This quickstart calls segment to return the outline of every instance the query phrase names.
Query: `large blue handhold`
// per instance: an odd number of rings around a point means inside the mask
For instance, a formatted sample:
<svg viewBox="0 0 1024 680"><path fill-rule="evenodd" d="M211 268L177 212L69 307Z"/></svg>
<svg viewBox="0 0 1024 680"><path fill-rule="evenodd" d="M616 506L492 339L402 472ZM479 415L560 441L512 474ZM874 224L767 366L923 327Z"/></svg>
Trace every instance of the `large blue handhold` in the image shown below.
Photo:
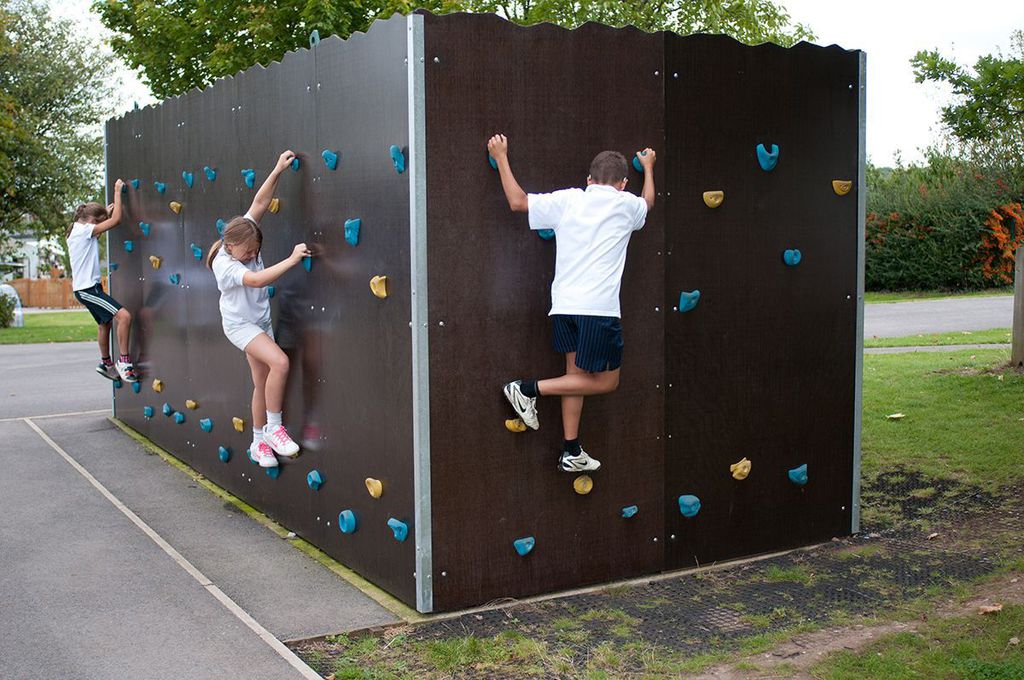
<svg viewBox="0 0 1024 680"><path fill-rule="evenodd" d="M182 177L184 181L189 188L192 188L194 183L194 177L193 173L186 171L182 171Z"/></svg>
<svg viewBox="0 0 1024 680"><path fill-rule="evenodd" d="M175 273L168 276L169 282L173 285L179 285L180 281L180 274Z"/></svg>
<svg viewBox="0 0 1024 680"><path fill-rule="evenodd" d="M280 475L280 467L278 466L263 468L268 477L275 479Z"/></svg>
<svg viewBox="0 0 1024 680"><path fill-rule="evenodd" d="M166 416L170 416L174 413L174 409L167 403L165 402L162 407L162 413Z"/></svg>
<svg viewBox="0 0 1024 680"><path fill-rule="evenodd" d="M493 170L497 170L498 168L497 164L496 159L488 153L488 162Z"/></svg>
<svg viewBox="0 0 1024 680"><path fill-rule="evenodd" d="M249 188L253 188L255 184L255 178L256 174L253 169L243 169L241 172L245 183Z"/></svg>
<svg viewBox="0 0 1024 680"><path fill-rule="evenodd" d="M212 432L213 427L213 423L212 419L208 418L204 418L199 421L202 430L207 433Z"/></svg>
<svg viewBox="0 0 1024 680"><path fill-rule="evenodd" d="M550 229L542 229L537 232L539 237L544 240L550 240L555 238L555 231Z"/></svg>
<svg viewBox="0 0 1024 680"><path fill-rule="evenodd" d="M149 237L151 228L148 223L142 222L140 220L139 225L140 230L145 237Z"/></svg>
<svg viewBox="0 0 1024 680"><path fill-rule="evenodd" d="M143 409L143 414L146 419L152 418L154 414L154 410L152 406L145 406Z"/></svg>
<svg viewBox="0 0 1024 680"><path fill-rule="evenodd" d="M778 160L779 148L777 144L772 144L770 152L763 144L759 143L756 148L756 153L760 167L765 171L771 171L776 167Z"/></svg>
<svg viewBox="0 0 1024 680"><path fill-rule="evenodd" d="M134 189L138 189L140 185L140 180L138 179L132 179L130 183Z"/></svg>
<svg viewBox="0 0 1024 680"><path fill-rule="evenodd" d="M352 510L344 510L339 513L338 520L338 525L341 532L348 534L354 533L357 529L357 519Z"/></svg>
<svg viewBox="0 0 1024 680"><path fill-rule="evenodd" d="M302 264L304 268L307 272L311 272L312 257L308 256L302 257Z"/></svg>
<svg viewBox="0 0 1024 680"><path fill-rule="evenodd" d="M638 157L634 154L632 159L632 163L633 167L637 172L644 173L643 167ZM646 156L646 152L642 150L641 155Z"/></svg>
<svg viewBox="0 0 1024 680"><path fill-rule="evenodd" d="M535 545L535 538L531 535L526 537L520 538L513 541L513 545L516 551L520 556L524 556L531 552Z"/></svg>
<svg viewBox="0 0 1024 680"><path fill-rule="evenodd" d="M116 389L121 389L123 385L123 381L119 378L115 378L112 382L113 382L113 387Z"/></svg>
<svg viewBox="0 0 1024 680"><path fill-rule="evenodd" d="M693 310L698 304L700 297L700 290L695 290L691 292L682 291L680 294L679 303L677 309L681 313Z"/></svg>
<svg viewBox="0 0 1024 680"><path fill-rule="evenodd" d="M786 249L783 254L783 260L787 266L796 266L801 262L802 258L801 250L796 249Z"/></svg>
<svg viewBox="0 0 1024 680"><path fill-rule="evenodd" d="M119 268L119 264L115 262L111 262L109 265L109 269L111 272L115 271Z"/></svg>
<svg viewBox="0 0 1024 680"><path fill-rule="evenodd" d="M788 471L788 477L791 482L797 485L802 486L806 485L808 481L807 464L803 464Z"/></svg>
<svg viewBox="0 0 1024 680"><path fill-rule="evenodd" d="M203 170L206 177L208 181L215 181L217 174L216 170L208 166L204 166Z"/></svg>
<svg viewBox="0 0 1024 680"><path fill-rule="evenodd" d="M389 151L395 169L398 174L404 173L406 165L405 157L400 147L396 145L391 145Z"/></svg>
<svg viewBox="0 0 1024 680"><path fill-rule="evenodd" d="M175 422L180 425L184 423L186 419L184 413L178 412L174 412L174 418Z"/></svg>
<svg viewBox="0 0 1024 680"><path fill-rule="evenodd" d="M300 160L298 156L294 157L291 163L291 168L292 166L293 171L298 171L300 167Z"/></svg>
<svg viewBox="0 0 1024 680"><path fill-rule="evenodd" d="M344 224L345 239L351 246L357 246L359 242L361 223L361 219L357 218L347 220Z"/></svg>
<svg viewBox="0 0 1024 680"><path fill-rule="evenodd" d="M621 516L628 519L634 517L638 512L638 505L631 505L622 508L621 512Z"/></svg>
<svg viewBox="0 0 1024 680"><path fill-rule="evenodd" d="M218 449L218 457L222 462L226 463L230 460L232 453L231 449L227 447L221 446Z"/></svg>
<svg viewBox="0 0 1024 680"><path fill-rule="evenodd" d="M684 517L691 518L697 515L701 508L701 503L698 497L693 495L682 495L678 497L678 503L680 512Z"/></svg>
<svg viewBox="0 0 1024 680"><path fill-rule="evenodd" d="M273 298L275 295L276 291L276 287L272 285L266 287L267 289L268 298Z"/></svg>
<svg viewBox="0 0 1024 680"><path fill-rule="evenodd" d="M122 184L121 191L121 193L127 193L128 189L128 187L126 184Z"/></svg>
<svg viewBox="0 0 1024 680"><path fill-rule="evenodd" d="M193 255L196 260L201 260L203 256L202 248L195 244L191 242L190 247Z"/></svg>
<svg viewBox="0 0 1024 680"><path fill-rule="evenodd" d="M218 235L223 235L226 226L226 222L222 219L218 218L216 222L216 228Z"/></svg>
<svg viewBox="0 0 1024 680"><path fill-rule="evenodd" d="M131 253L134 249L134 244L132 240L126 240L125 239L124 244L125 251Z"/></svg>
<svg viewBox="0 0 1024 680"><path fill-rule="evenodd" d="M336 170L338 162L338 154L329 149L324 149L321 154L322 157L328 169L332 170Z"/></svg>
<svg viewBox="0 0 1024 680"><path fill-rule="evenodd" d="M163 183L155 180L154 185L157 191L162 194L164 193L166 189L166 185Z"/></svg>
<svg viewBox="0 0 1024 680"><path fill-rule="evenodd" d="M137 381L132 383L131 382L132 391L137 394L141 392L141 383Z"/></svg>
<svg viewBox="0 0 1024 680"><path fill-rule="evenodd" d="M407 524L393 517L387 520L387 524L392 530L395 540L401 542L405 541L408 535L408 528Z"/></svg>
<svg viewBox="0 0 1024 680"><path fill-rule="evenodd" d="M307 484L311 490L318 490L323 483L323 479L321 473L317 470L314 469L307 474Z"/></svg>

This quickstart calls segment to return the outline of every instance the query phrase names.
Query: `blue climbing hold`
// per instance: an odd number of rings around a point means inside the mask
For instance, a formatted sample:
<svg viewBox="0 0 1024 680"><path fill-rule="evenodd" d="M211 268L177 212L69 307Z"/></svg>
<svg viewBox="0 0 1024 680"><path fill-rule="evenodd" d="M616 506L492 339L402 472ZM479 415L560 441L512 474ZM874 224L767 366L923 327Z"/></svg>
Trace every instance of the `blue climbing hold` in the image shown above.
<svg viewBox="0 0 1024 680"><path fill-rule="evenodd" d="M155 180L154 185L157 191L162 194L164 193L166 189L166 185L163 183Z"/></svg>
<svg viewBox="0 0 1024 680"><path fill-rule="evenodd" d="M311 48L316 46L320 42L320 38L318 30L314 29L310 34L309 39L309 43Z"/></svg>
<svg viewBox="0 0 1024 680"><path fill-rule="evenodd" d="M113 385L115 389L120 389L124 385L123 384L120 378L117 378L113 380Z"/></svg>
<svg viewBox="0 0 1024 680"><path fill-rule="evenodd" d="M631 518L635 516L638 512L638 505L631 505L622 508L621 514L623 518Z"/></svg>
<svg viewBox="0 0 1024 680"><path fill-rule="evenodd" d="M357 529L357 518L352 510L344 510L339 513L338 520L338 525L341 532L348 534L354 533Z"/></svg>
<svg viewBox="0 0 1024 680"><path fill-rule="evenodd" d="M638 172L643 173L644 171L643 167L638 158L634 153L632 160L632 164L634 169ZM646 156L646 152L642 150L641 155Z"/></svg>
<svg viewBox="0 0 1024 680"><path fill-rule="evenodd" d="M148 419L152 418L154 414L154 410L152 406L145 406L143 409L143 413L144 417Z"/></svg>
<svg viewBox="0 0 1024 680"><path fill-rule="evenodd" d="M124 243L124 247L126 252L132 252L134 249L134 244L132 240L125 240Z"/></svg>
<svg viewBox="0 0 1024 680"><path fill-rule="evenodd" d="M185 414L180 412L174 412L174 418L175 422L180 425L184 423L186 419Z"/></svg>
<svg viewBox="0 0 1024 680"><path fill-rule="evenodd" d="M291 168L292 166L293 171L298 171L300 167L300 159L297 155L296 157L294 157L291 163Z"/></svg>
<svg viewBox="0 0 1024 680"><path fill-rule="evenodd" d="M357 246L359 242L361 223L361 219L357 218L347 220L344 224L345 239L351 246Z"/></svg>
<svg viewBox="0 0 1024 680"><path fill-rule="evenodd" d="M227 447L221 446L218 449L218 457L222 462L226 463L230 460L232 453L231 449Z"/></svg>
<svg viewBox="0 0 1024 680"><path fill-rule="evenodd" d="M405 167L405 157L400 147L396 145L391 145L389 151L395 169L398 174L404 173Z"/></svg>
<svg viewBox="0 0 1024 680"><path fill-rule="evenodd" d="M193 173L186 171L182 171L182 177L184 181L189 188L192 188L194 183L194 177Z"/></svg>
<svg viewBox="0 0 1024 680"><path fill-rule="evenodd" d="M777 144L771 144L771 151L768 151L764 145L759 143L756 148L757 157L761 168L765 171L771 171L776 167L778 159L779 149Z"/></svg>
<svg viewBox="0 0 1024 680"><path fill-rule="evenodd" d="M223 235L226 226L226 222L222 219L218 218L216 222L216 228L218 235Z"/></svg>
<svg viewBox="0 0 1024 680"><path fill-rule="evenodd" d="M336 170L338 159L338 154L328 149L324 149L321 154L322 157L329 170Z"/></svg>
<svg viewBox="0 0 1024 680"><path fill-rule="evenodd" d="M801 261L802 255L799 249L786 249L783 254L783 259L786 265L791 266L797 266Z"/></svg>
<svg viewBox="0 0 1024 680"><path fill-rule="evenodd" d="M202 248L194 243L190 243L190 247L193 255L196 260L201 260L203 256Z"/></svg>
<svg viewBox="0 0 1024 680"><path fill-rule="evenodd" d="M302 258L302 264L304 268L307 272L311 272L311 267L312 259L309 255Z"/></svg>
<svg viewBox="0 0 1024 680"><path fill-rule="evenodd" d="M693 495L681 495L678 499L678 503L680 512L684 517L691 518L697 515L701 508L701 503L698 497Z"/></svg>
<svg viewBox="0 0 1024 680"><path fill-rule="evenodd" d="M676 311L682 312L686 312L690 311L696 307L700 298L700 290L695 290L691 292L681 291L680 296L679 303Z"/></svg>
<svg viewBox="0 0 1024 680"><path fill-rule="evenodd" d="M109 265L109 269L111 272L115 271L119 268L119 264L115 262L111 262Z"/></svg>
<svg viewBox="0 0 1024 680"><path fill-rule="evenodd" d="M138 179L132 179L130 183L134 189L138 189L140 185L140 180Z"/></svg>
<svg viewBox="0 0 1024 680"><path fill-rule="evenodd" d="M555 231L550 229L542 229L537 232L539 237L544 240L552 240L555 236Z"/></svg>
<svg viewBox="0 0 1024 680"><path fill-rule="evenodd" d="M275 479L280 475L280 466L274 466L272 467L264 468L265 471L268 477Z"/></svg>
<svg viewBox="0 0 1024 680"><path fill-rule="evenodd" d="M141 383L138 381L134 381L136 382L131 383L132 389L133 392L137 394L141 392Z"/></svg>
<svg viewBox="0 0 1024 680"><path fill-rule="evenodd" d="M213 423L212 419L208 418L204 418L199 421L202 430L207 433L212 432L213 427Z"/></svg>
<svg viewBox="0 0 1024 680"><path fill-rule="evenodd" d="M140 230L145 237L149 237L151 228L150 224L143 222L139 222L139 226Z"/></svg>
<svg viewBox="0 0 1024 680"><path fill-rule="evenodd" d="M808 481L807 464L803 464L788 471L788 476L791 482L797 485L802 486L806 485Z"/></svg>
<svg viewBox="0 0 1024 680"><path fill-rule="evenodd" d="M386 523L392 530L395 540L401 542L405 541L408 535L408 528L407 524L395 518L389 518Z"/></svg>
<svg viewBox="0 0 1024 680"><path fill-rule="evenodd" d="M162 413L166 416L171 416L174 412L173 408L169 404L165 402L162 407Z"/></svg>
<svg viewBox="0 0 1024 680"><path fill-rule="evenodd" d="M273 298L276 292L276 287L272 285L266 287L267 289L268 298Z"/></svg>
<svg viewBox="0 0 1024 680"><path fill-rule="evenodd" d="M203 170L206 177L208 181L215 181L217 174L216 170L208 166L204 166Z"/></svg>
<svg viewBox="0 0 1024 680"><path fill-rule="evenodd" d="M179 273L176 273L169 275L169 282L174 285L179 285L181 277Z"/></svg>
<svg viewBox="0 0 1024 680"><path fill-rule="evenodd" d="M520 556L524 556L531 552L535 545L535 538L532 536L528 536L513 541L513 545L516 551Z"/></svg>
<svg viewBox="0 0 1024 680"><path fill-rule="evenodd" d="M247 448L246 451L247 456L250 462L254 464L258 464L258 461L254 458L252 453L251 448Z"/></svg>
<svg viewBox="0 0 1024 680"><path fill-rule="evenodd" d="M323 479L321 473L317 470L314 469L307 474L307 484L309 488L315 491L318 490L323 483Z"/></svg>
<svg viewBox="0 0 1024 680"><path fill-rule="evenodd" d="M126 184L122 184L121 191L121 193L127 193L128 189L127 185Z"/></svg>
<svg viewBox="0 0 1024 680"><path fill-rule="evenodd" d="M256 174L253 169L243 169L241 172L245 183L249 188L253 188L255 184L255 178Z"/></svg>
<svg viewBox="0 0 1024 680"><path fill-rule="evenodd" d="M497 170L498 169L496 159L488 153L488 161L490 165L493 170Z"/></svg>

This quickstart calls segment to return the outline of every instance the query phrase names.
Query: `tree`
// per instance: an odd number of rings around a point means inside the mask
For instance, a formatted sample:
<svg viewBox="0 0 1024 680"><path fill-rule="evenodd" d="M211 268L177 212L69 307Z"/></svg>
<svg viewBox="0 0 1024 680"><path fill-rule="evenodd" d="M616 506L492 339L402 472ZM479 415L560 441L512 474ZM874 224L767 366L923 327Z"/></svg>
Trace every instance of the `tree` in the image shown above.
<svg viewBox="0 0 1024 680"><path fill-rule="evenodd" d="M421 8L440 13L455 11L494 12L523 25L548 21L572 28L589 20L618 25L631 24L648 31L667 29L683 33L702 32L725 33L749 43L772 41L786 46L814 36L801 24L793 25L785 9L768 0L429 0L278 0L274 2L251 2L247 0L96 0L93 5L102 22L116 34L110 45L131 67L141 69L155 96L165 98L211 83L214 79L237 72L252 65L280 59L285 52L303 46L314 28L323 36L334 34L344 37L367 29L374 19Z"/></svg>
<svg viewBox="0 0 1024 680"><path fill-rule="evenodd" d="M46 7L35 0L0 0L0 236L30 231L42 236L61 235L67 228L69 211L78 203L95 196L100 185L103 144L98 124L110 114L111 87L105 78L109 59L68 21L51 18Z"/></svg>

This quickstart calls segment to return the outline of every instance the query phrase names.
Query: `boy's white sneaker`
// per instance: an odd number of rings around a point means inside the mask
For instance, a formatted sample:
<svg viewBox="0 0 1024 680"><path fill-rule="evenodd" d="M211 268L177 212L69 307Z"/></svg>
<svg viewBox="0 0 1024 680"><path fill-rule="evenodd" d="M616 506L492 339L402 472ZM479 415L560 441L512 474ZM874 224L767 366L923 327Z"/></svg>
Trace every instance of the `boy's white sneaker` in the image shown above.
<svg viewBox="0 0 1024 680"><path fill-rule="evenodd" d="M287 431L282 425L276 425L272 426L268 424L264 426L264 440L275 453L291 458L297 456L300 450L300 446L292 440Z"/></svg>
<svg viewBox="0 0 1024 680"><path fill-rule="evenodd" d="M573 473L591 471L596 471L601 467L601 463L597 460L591 457L581 448L579 454L575 456L567 452L563 452L561 457L559 466L562 471Z"/></svg>
<svg viewBox="0 0 1024 680"><path fill-rule="evenodd" d="M119 374L114 364L105 364L100 362L95 369L98 374L110 380L118 380Z"/></svg>
<svg viewBox="0 0 1024 680"><path fill-rule="evenodd" d="M257 463L261 468L278 467L278 462L271 449L265 442L256 442L249 450L250 459Z"/></svg>
<svg viewBox="0 0 1024 680"><path fill-rule="evenodd" d="M115 363L116 371L125 382L132 383L137 382L138 378L136 374L133 366L130 362L126 363L126 362L117 361Z"/></svg>
<svg viewBox="0 0 1024 680"><path fill-rule="evenodd" d="M521 390L521 381L516 380L503 386L503 393L516 412L527 426L534 430L539 429L539 424L536 406L536 397L528 397L523 394Z"/></svg>

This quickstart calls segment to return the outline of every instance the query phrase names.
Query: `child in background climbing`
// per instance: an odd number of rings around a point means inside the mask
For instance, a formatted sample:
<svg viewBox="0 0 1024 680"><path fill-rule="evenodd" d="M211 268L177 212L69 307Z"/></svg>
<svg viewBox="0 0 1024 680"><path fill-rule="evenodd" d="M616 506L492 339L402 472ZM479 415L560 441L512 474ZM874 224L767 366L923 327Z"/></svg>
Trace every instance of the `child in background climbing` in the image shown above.
<svg viewBox="0 0 1024 680"><path fill-rule="evenodd" d="M536 404L538 396L560 396L564 439L559 461L560 470L573 473L598 470L602 464L584 451L579 442L579 425L585 397L613 392L618 387L623 344L620 317L619 292L631 233L642 228L655 200L653 169L656 154L649 147L635 154L645 174L641 198L626 191L628 164L623 154L613 151L602 151L592 160L586 190L575 188L544 194L526 194L514 178L508 158L508 142L504 135L497 134L487 142L488 152L494 158L511 211L527 212L531 230L554 230L556 242L555 276L551 288L554 349L565 356L567 373L557 378L516 380L502 386L505 396L526 425L535 430L539 427Z"/></svg>
<svg viewBox="0 0 1024 680"><path fill-rule="evenodd" d="M98 237L119 224L122 213L122 179L117 179L114 185L114 203L106 207L96 203L81 204L76 210L74 223L69 229L66 236L71 265L74 295L90 312L98 325L98 342L102 360L95 370L102 376L112 380L120 378L127 382L137 382L138 378L128 352L132 316L117 301L103 291L101 282ZM110 331L114 319L117 323L116 330L120 355L116 364L110 360Z"/></svg>
<svg viewBox="0 0 1024 680"><path fill-rule="evenodd" d="M290 166L295 156L290 150L280 155L275 167L258 191L246 215L232 218L226 225L221 239L215 242L208 253L206 263L213 270L221 296L219 303L225 335L237 347L244 352L250 366L254 387L252 403L253 440L249 454L262 467L276 467L278 462L274 453L291 458L299 454L299 447L291 438L283 425L283 403L289 368L289 359L275 341L271 321L269 297L266 287L311 254L305 243L297 244L288 258L266 269L260 255L263 236L257 224L269 208L280 174Z"/></svg>

